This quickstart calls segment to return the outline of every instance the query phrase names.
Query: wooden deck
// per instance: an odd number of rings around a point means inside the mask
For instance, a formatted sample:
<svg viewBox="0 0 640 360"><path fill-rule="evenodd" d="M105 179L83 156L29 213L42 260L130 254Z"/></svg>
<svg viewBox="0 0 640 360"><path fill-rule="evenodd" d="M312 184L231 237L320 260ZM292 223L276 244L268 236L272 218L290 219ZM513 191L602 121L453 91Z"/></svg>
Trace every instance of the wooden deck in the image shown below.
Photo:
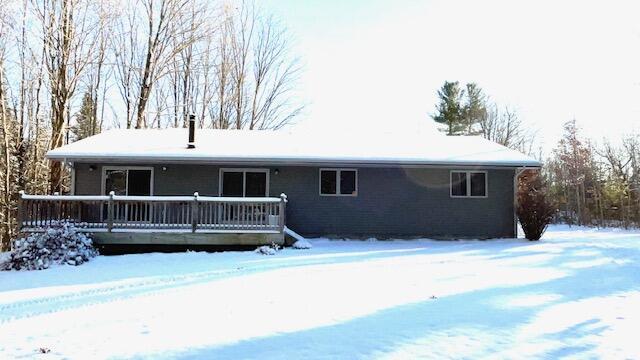
<svg viewBox="0 0 640 360"><path fill-rule="evenodd" d="M282 244L284 240L285 217L287 200L284 194L277 198L253 198L201 197L197 193L192 196L119 196L112 193L106 196L28 195L21 193L19 204L18 221L21 232L41 232L55 222L64 221L73 223L81 231L93 234L94 241L99 244L138 244L217 245L255 245L275 243Z"/></svg>

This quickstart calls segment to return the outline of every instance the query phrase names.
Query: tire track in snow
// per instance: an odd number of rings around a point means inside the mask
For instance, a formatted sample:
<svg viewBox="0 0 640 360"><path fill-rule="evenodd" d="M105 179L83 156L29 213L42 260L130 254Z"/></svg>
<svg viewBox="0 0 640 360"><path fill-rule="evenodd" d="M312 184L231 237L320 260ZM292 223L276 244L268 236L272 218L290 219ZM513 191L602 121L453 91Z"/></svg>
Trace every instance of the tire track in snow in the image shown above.
<svg viewBox="0 0 640 360"><path fill-rule="evenodd" d="M382 253L377 256L362 259L360 254L350 254L337 258L332 256L324 258L312 257L304 259L298 259L294 256L288 256L274 259L272 263L249 266L240 266L233 268L225 268L190 274L155 276L151 278L144 278L138 281L114 281L112 285L96 286L89 289L77 291L70 290L70 292L58 295L47 295L36 298L31 298L0 305L0 324L31 317L77 308L129 299L138 296L150 296L172 288L200 284L233 276L241 276L261 272L282 269L349 262L355 258L364 261L373 261L388 257L389 253Z"/></svg>
<svg viewBox="0 0 640 360"><path fill-rule="evenodd" d="M59 295L47 296L26 300L21 300L0 306L0 324L16 320L70 309L122 300L142 295L151 295L167 289L183 286L198 284L225 278L231 275L239 276L257 272L283 268L282 266L262 266L247 268L243 267L232 269L224 269L194 274L165 276L142 280L88 289Z"/></svg>

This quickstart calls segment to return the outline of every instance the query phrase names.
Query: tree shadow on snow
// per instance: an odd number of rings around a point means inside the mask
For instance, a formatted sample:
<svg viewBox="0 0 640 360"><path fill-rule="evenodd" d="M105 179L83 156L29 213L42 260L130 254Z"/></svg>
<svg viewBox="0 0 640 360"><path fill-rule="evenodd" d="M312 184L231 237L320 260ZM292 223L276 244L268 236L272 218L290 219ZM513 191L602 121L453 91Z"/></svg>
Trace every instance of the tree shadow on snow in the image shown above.
<svg viewBox="0 0 640 360"><path fill-rule="evenodd" d="M178 355L179 358L227 358L258 357L262 359L281 358L368 358L394 352L406 345L417 344L424 347L424 352L435 357L455 356L456 342L444 347L433 346L435 340L466 333L480 344L479 354L489 354L509 348L518 349L513 336L521 327L534 323L541 312L557 305L608 296L618 293L640 289L640 253L634 247L631 261L600 263L579 268L565 267L575 261L605 257L621 260L630 255L630 249L604 249L586 244L581 247L569 247L549 258L536 263L536 267L553 267L566 271L566 276L530 285L497 286L409 304L403 304L364 316L328 326L323 326L295 332L248 339L232 344L186 351ZM540 337L555 345L538 355L550 358L587 353L593 349L595 345L582 341L585 337L602 334L608 327L598 324L600 320L591 314L582 314L579 323L571 323L558 331L542 333ZM525 297L531 294L554 294L555 296L540 304L510 306L508 299ZM482 251L474 251L472 255L497 260L506 256L502 252L514 247L503 245ZM547 253L537 251L534 244L517 257L534 256ZM583 255L586 250L594 254L590 257ZM393 256L416 255L412 254L394 254Z"/></svg>

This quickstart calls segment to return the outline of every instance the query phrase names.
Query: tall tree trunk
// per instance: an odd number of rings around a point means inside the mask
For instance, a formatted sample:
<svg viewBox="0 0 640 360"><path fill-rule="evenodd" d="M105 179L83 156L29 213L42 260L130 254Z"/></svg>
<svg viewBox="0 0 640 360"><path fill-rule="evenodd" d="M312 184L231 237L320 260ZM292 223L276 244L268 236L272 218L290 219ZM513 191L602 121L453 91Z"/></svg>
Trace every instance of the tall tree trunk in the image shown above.
<svg viewBox="0 0 640 360"><path fill-rule="evenodd" d="M4 73L4 69L2 59L0 59L0 118L2 125L3 146L4 160L3 158L4 165L2 201L3 208L0 210L3 216L3 220L0 231L0 251L6 248L11 236L11 200L10 196L11 192L11 146L9 138L10 132L8 109L6 108L7 100L4 89L5 84Z"/></svg>

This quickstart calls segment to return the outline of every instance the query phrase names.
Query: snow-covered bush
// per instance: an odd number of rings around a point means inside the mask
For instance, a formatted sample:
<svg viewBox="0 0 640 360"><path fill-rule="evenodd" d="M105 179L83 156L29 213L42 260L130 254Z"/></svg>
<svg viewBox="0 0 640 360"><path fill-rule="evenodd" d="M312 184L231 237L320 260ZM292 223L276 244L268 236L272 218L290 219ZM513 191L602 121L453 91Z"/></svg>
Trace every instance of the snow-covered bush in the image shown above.
<svg viewBox="0 0 640 360"><path fill-rule="evenodd" d="M292 247L295 249L310 249L312 248L312 244L307 240L303 238L301 238L292 244Z"/></svg>
<svg viewBox="0 0 640 360"><path fill-rule="evenodd" d="M546 195L546 185L541 175L533 171L529 171L522 175L519 180L517 215L527 239L532 240L539 240L552 220L555 212L555 207L551 204Z"/></svg>
<svg viewBox="0 0 640 360"><path fill-rule="evenodd" d="M281 249L280 245L276 244L277 243L273 243L270 245L264 245L257 248L254 252L264 255L274 255Z"/></svg>
<svg viewBox="0 0 640 360"><path fill-rule="evenodd" d="M83 233L77 231L73 224L66 222L56 222L46 228L43 232L31 234L25 238L15 240L14 247L6 261L0 265L0 270L40 270L49 268L52 264L66 264L75 266L80 265L94 257L98 254L90 237Z"/></svg>

